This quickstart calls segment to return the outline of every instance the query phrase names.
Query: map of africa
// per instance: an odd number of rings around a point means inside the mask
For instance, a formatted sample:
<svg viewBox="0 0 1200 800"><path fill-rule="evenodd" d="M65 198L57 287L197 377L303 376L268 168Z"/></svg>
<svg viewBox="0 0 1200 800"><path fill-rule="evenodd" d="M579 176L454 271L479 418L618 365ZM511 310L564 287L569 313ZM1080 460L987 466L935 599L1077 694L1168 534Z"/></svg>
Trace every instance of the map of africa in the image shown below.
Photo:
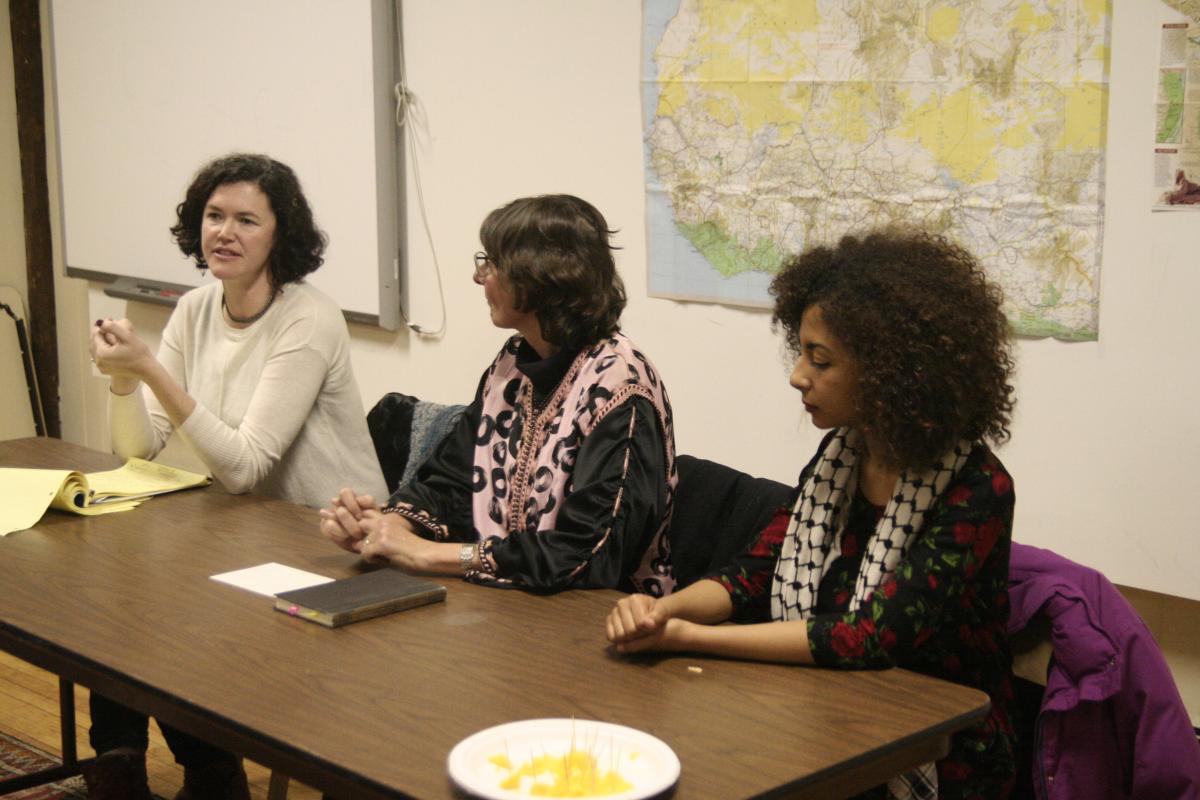
<svg viewBox="0 0 1200 800"><path fill-rule="evenodd" d="M745 305L767 305L770 279L786 256L814 243L833 244L844 234L887 224L916 224L947 236L970 249L1005 290L1007 310L1019 334L1086 341L1097 338L1107 97L1109 8L1107 0L1070 0L1050 4L1008 0L947 0L901 4L884 0L644 0L643 96L651 294Z"/></svg>

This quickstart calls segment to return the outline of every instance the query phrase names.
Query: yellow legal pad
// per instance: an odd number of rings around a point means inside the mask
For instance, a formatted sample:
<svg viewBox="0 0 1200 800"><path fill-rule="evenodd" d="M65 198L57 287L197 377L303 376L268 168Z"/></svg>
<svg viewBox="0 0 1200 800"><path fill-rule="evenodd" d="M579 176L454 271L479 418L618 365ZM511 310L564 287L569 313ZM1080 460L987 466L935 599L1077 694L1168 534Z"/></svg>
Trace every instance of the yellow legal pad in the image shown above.
<svg viewBox="0 0 1200 800"><path fill-rule="evenodd" d="M209 484L211 477L140 459L133 458L120 468L103 472L86 473L70 470L0 468L0 536L33 527L49 507L83 515L94 515L130 510L151 496Z"/></svg>

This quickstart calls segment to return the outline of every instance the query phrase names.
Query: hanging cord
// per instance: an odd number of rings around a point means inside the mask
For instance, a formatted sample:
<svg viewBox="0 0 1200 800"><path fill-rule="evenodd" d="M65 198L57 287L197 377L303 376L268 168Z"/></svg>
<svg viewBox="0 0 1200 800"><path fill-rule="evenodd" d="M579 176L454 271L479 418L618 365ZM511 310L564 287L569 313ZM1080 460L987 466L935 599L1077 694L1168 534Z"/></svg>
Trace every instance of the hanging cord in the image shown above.
<svg viewBox="0 0 1200 800"><path fill-rule="evenodd" d="M401 302L400 313L407 327L422 337L439 338L444 335L447 323L446 306L440 265L431 231L424 197L416 144L416 129L414 117L416 109L416 99L407 86L404 49L401 34L397 39L399 80L393 87L395 102L395 124L407 142L422 224L433 260L441 313L441 323L433 331L410 321ZM398 2L394 10L399 20L400 8Z"/></svg>

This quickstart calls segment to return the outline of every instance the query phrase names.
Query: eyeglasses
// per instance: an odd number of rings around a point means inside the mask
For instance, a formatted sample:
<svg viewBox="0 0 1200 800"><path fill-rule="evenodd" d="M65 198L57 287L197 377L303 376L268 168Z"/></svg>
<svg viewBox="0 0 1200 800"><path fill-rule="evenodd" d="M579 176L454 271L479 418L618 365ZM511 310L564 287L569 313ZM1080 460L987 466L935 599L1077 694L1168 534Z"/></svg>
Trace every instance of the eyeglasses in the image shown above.
<svg viewBox="0 0 1200 800"><path fill-rule="evenodd" d="M475 268L474 277L478 280L482 280L495 269L495 264L485 252L481 251L474 254L474 264Z"/></svg>

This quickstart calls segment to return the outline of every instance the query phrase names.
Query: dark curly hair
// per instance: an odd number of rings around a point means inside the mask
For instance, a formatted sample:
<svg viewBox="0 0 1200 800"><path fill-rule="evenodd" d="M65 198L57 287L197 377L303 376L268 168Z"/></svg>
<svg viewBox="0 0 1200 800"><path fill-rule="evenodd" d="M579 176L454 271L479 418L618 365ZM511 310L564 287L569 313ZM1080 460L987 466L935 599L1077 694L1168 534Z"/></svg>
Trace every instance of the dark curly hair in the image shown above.
<svg viewBox="0 0 1200 800"><path fill-rule="evenodd" d="M799 355L799 325L806 309L819 305L824 323L856 363L858 375L856 410L862 428L885 445L884 462L898 468L925 468L937 462L958 440L1006 442L1014 403L1011 378L1014 367L1009 324L1001 309L1002 294L969 252L939 236L887 229L867 233L862 239L846 235L833 250L825 246L808 249L785 264L770 286L775 299L773 325L784 330L789 350Z"/></svg>
<svg viewBox="0 0 1200 800"><path fill-rule="evenodd" d="M517 199L491 212L481 224L480 242L499 275L508 282L517 310L535 313L543 336L549 342L571 350L589 346L617 331L626 300L623 283L616 270L609 238L612 233L600 211L581 199L570 195L547 195Z"/></svg>
<svg viewBox="0 0 1200 800"><path fill-rule="evenodd" d="M315 225L311 209L293 170L285 164L263 155L238 153L225 156L209 163L196 174L186 192L184 201L176 207L177 222L170 230L181 251L192 259L200 270L208 268L202 253L201 226L205 206L214 191L221 185L245 182L254 183L266 195L276 219L275 236L268 269L272 285L276 288L299 280L322 265L327 238Z"/></svg>

